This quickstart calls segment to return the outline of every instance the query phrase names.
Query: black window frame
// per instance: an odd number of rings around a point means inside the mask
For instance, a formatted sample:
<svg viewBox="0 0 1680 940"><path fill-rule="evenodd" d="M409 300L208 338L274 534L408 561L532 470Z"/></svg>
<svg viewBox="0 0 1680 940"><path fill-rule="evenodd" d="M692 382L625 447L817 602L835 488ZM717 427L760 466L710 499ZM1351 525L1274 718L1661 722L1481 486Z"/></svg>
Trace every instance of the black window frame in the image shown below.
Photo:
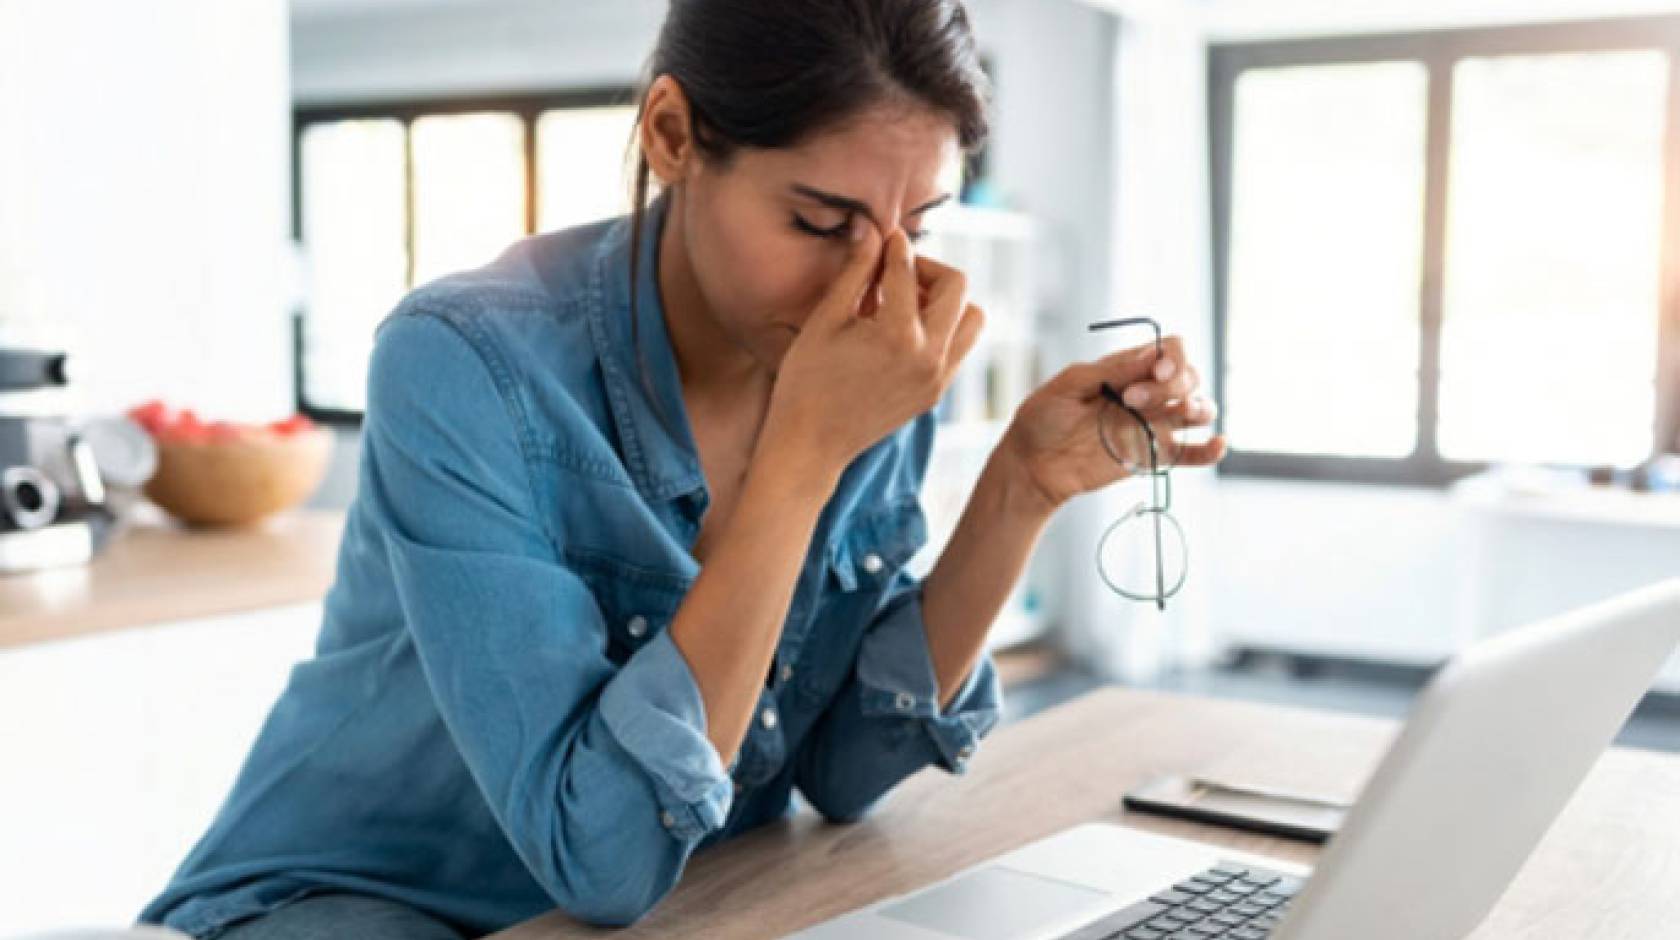
<svg viewBox="0 0 1680 940"><path fill-rule="evenodd" d="M511 94L412 98L348 103L316 103L295 105L292 114L291 157L292 237L300 243L303 237L302 140L309 127L343 120L380 119L401 121L404 129L404 173L406 197L405 237L411 281L414 252L412 123L422 117L491 111L516 115L524 127L526 234L535 233L538 209L537 120L548 111L636 105L634 86L615 84ZM319 406L309 401L304 342L307 308L298 308L292 315L294 409L320 424L348 428L359 428L364 416L362 411Z"/></svg>
<svg viewBox="0 0 1680 940"><path fill-rule="evenodd" d="M1214 394L1224 402L1235 85L1242 72L1257 68L1405 61L1420 62L1428 72L1423 263L1419 287L1421 317L1417 438L1411 455L1399 458L1304 455L1232 450L1218 470L1228 476L1441 488L1488 465L1446 460L1437 450L1442 302L1451 143L1454 64L1471 57L1655 50L1669 54L1669 73L1662 155L1663 179L1655 418L1653 455L1673 450L1680 427L1680 15L1653 16L1278 40L1212 43L1208 53L1210 173L1213 218Z"/></svg>

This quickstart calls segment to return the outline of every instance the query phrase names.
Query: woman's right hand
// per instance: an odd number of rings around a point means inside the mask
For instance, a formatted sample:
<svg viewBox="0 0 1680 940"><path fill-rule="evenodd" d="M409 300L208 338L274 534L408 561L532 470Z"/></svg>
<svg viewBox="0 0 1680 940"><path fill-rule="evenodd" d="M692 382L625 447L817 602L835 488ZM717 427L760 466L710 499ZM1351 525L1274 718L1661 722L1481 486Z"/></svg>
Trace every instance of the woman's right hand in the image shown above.
<svg viewBox="0 0 1680 940"><path fill-rule="evenodd" d="M914 257L907 235L898 228L883 242L875 225L858 219L847 264L788 349L780 365L760 440L778 448L791 448L814 462L813 470L836 478L857 455L923 412L935 407L980 333L985 314L967 299L966 277L956 269L933 260Z"/></svg>

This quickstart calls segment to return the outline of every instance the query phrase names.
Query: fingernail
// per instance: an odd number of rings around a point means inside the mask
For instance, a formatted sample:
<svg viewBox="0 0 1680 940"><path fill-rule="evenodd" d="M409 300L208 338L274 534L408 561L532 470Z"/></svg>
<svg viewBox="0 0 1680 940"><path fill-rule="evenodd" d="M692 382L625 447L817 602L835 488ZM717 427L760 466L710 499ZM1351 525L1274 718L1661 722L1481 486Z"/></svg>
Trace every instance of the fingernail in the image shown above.
<svg viewBox="0 0 1680 940"><path fill-rule="evenodd" d="M1176 365L1175 361L1169 358L1163 358L1157 364L1154 371L1158 381L1166 381L1170 379L1176 372Z"/></svg>
<svg viewBox="0 0 1680 940"><path fill-rule="evenodd" d="M1124 394L1124 399L1126 403L1132 407L1137 408L1147 405L1150 398L1149 392L1145 388L1134 386L1127 389Z"/></svg>

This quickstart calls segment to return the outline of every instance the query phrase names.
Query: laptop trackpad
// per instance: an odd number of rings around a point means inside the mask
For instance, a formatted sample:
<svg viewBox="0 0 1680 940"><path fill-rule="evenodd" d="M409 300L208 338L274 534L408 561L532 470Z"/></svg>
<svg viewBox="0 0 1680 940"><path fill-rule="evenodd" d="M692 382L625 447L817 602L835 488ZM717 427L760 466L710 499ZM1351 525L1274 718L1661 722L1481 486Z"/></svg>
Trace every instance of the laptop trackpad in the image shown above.
<svg viewBox="0 0 1680 940"><path fill-rule="evenodd" d="M969 940L1010 940L1085 909L1095 914L1111 899L1107 893L999 866L988 866L878 910L878 915Z"/></svg>

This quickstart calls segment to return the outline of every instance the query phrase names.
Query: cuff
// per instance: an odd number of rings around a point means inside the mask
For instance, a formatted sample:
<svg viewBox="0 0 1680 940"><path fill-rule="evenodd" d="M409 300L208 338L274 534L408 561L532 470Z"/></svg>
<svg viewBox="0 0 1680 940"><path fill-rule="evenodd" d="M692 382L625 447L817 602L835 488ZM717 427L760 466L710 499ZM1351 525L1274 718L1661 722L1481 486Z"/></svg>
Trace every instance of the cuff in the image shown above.
<svg viewBox="0 0 1680 940"><path fill-rule="evenodd" d="M918 720L941 754L936 763L951 773L963 773L981 738L997 724L1001 711L1001 696L990 652L983 653L945 709L939 709L937 677L932 663L922 609L922 593L919 587L902 595L902 602L879 619L863 639L857 659L857 676L861 691L860 709L865 716L876 717L895 715Z"/></svg>
<svg viewBox="0 0 1680 940"><path fill-rule="evenodd" d="M599 701L599 713L610 732L652 780L660 808L660 823L677 838L693 841L724 825L733 799L733 784L706 732L706 717L702 697L687 662L667 632L661 631L633 655L606 686Z"/></svg>

